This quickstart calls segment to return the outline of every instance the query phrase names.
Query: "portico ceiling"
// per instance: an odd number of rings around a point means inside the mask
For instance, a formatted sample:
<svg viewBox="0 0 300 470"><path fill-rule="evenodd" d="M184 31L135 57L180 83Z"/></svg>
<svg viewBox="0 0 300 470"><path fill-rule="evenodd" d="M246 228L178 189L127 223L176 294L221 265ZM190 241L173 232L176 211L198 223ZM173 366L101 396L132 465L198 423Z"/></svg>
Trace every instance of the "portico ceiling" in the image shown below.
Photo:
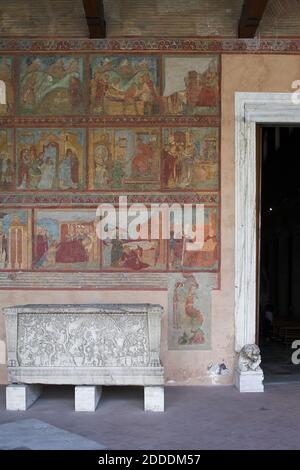
<svg viewBox="0 0 300 470"><path fill-rule="evenodd" d="M237 37L241 18L249 12L248 24L255 25L255 35L279 37L286 36L300 36L300 9L298 0L271 0L267 1L227 0L50 0L0 0L0 37L22 36L81 37L89 37L90 33L88 25L96 27L98 19L103 31L101 3L103 7L106 28L104 32L98 27L98 38L105 33L107 37L120 36L163 36L167 37L194 36L208 36ZM254 15L246 9L245 4L258 4L258 9ZM259 12L261 4L266 4L264 11Z"/></svg>

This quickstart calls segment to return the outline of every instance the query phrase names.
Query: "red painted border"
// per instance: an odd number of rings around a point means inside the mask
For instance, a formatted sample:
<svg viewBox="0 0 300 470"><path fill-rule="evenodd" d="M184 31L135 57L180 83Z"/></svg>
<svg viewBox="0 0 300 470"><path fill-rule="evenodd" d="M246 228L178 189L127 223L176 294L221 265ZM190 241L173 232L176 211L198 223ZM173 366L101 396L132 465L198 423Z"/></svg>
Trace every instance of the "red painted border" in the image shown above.
<svg viewBox="0 0 300 470"><path fill-rule="evenodd" d="M179 52L206 53L278 53L288 53L292 54L300 52L300 37L257 37L253 39L241 39L230 37L219 36L213 37L201 37L197 36L185 37L168 38L160 37L146 38L130 36L131 37L113 37L105 39L93 39L78 37L31 37L21 37L16 36L0 38L0 54L6 52L61 52L122 52L154 52L175 53Z"/></svg>

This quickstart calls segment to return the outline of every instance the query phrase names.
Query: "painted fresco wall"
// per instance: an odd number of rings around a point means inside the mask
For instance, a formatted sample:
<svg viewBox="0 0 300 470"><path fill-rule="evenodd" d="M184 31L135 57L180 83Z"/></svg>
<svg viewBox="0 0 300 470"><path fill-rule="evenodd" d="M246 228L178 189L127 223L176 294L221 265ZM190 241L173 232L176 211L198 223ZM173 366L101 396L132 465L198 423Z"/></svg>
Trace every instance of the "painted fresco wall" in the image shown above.
<svg viewBox="0 0 300 470"><path fill-rule="evenodd" d="M172 384L231 383L234 358L234 161L234 91L290 91L290 82L300 77L297 57L238 54L242 47L251 52L255 43L239 41L163 41L151 42L130 40L123 44L117 41L41 41L0 44L0 80L5 83L7 101L0 105L0 286L1 306L27 303L94 302L159 302L165 310L162 322L162 356L166 370L166 382ZM102 201L118 206L118 195L128 195L128 203L201 203L205 205L204 227L205 240L201 249L188 254L184 242L177 240L151 240L104 242L95 237L95 209ZM4 320L0 318L0 362L5 363ZM282 52L293 52L292 44L282 41ZM286 73L276 73L283 63L291 78L286 82ZM266 41L264 48L276 53L273 42ZM5 381L5 368L1 377Z"/></svg>
<svg viewBox="0 0 300 470"><path fill-rule="evenodd" d="M220 60L217 54L172 56L156 53L116 53L98 51L94 53L42 53L3 54L0 58L0 78L5 84L7 99L0 109L2 120L0 139L0 183L2 198L0 217L0 268L3 277L24 280L23 288L37 287L31 273L43 273L41 289L51 288L60 273L60 288L97 288L97 276L106 273L143 274L136 288L140 291L146 288L147 273L163 274L161 285L168 297L167 350L211 349L211 291L218 287L220 238L219 231L219 166ZM99 240L96 233L96 207L99 202L115 203L118 195L125 195L148 206L154 203L204 203L204 244L189 252L186 239L176 239L176 224L172 224L172 240L141 237L136 240L118 238L114 240ZM64 274L81 273L80 286L72 284ZM129 278L127 284L132 290L130 301L135 302L135 286ZM86 277L87 273L94 273L93 283ZM153 223L150 215L144 225Z"/></svg>

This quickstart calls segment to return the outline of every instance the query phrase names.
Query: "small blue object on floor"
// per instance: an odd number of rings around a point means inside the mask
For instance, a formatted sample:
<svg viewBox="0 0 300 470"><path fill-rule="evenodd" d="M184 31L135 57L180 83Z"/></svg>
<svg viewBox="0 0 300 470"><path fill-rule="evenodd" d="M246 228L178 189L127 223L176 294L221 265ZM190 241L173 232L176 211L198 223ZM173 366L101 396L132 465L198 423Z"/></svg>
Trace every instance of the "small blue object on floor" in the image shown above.
<svg viewBox="0 0 300 470"><path fill-rule="evenodd" d="M35 419L25 419L2 424L0 426L0 450L14 450L18 449L39 450L102 450L106 448L103 445L79 435L54 426L42 421Z"/></svg>

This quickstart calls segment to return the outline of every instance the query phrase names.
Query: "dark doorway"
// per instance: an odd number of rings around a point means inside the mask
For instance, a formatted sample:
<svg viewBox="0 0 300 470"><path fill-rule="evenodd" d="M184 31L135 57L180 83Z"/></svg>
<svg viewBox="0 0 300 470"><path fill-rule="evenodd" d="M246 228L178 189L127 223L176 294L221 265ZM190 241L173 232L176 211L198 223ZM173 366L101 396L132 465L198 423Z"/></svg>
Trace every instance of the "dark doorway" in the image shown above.
<svg viewBox="0 0 300 470"><path fill-rule="evenodd" d="M262 355L262 365L266 382L300 381L300 365L294 365L291 360L293 351L292 344L295 339L300 339L300 127L293 127L267 126L260 129L261 141L260 163L261 167L260 182L260 260L259 321L259 343Z"/></svg>

